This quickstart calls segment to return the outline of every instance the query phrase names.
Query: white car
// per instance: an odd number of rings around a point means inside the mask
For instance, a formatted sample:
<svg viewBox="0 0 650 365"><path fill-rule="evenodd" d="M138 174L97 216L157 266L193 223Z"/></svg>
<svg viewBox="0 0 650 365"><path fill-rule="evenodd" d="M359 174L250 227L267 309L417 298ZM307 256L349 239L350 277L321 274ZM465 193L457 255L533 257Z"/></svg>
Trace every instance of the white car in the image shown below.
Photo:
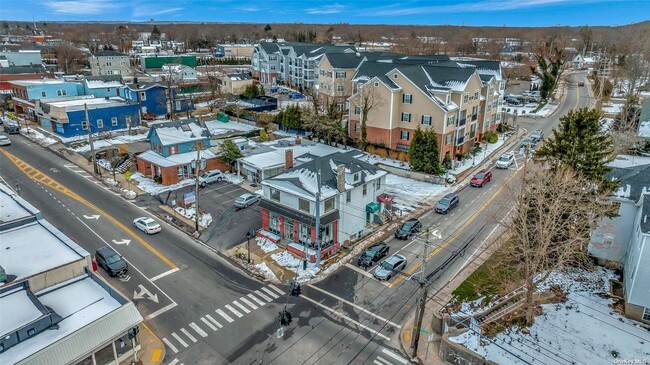
<svg viewBox="0 0 650 365"><path fill-rule="evenodd" d="M496 163L496 168L504 169L508 168L514 164L515 160L514 154L510 153L506 153L508 154L502 154L499 158Z"/></svg>
<svg viewBox="0 0 650 365"><path fill-rule="evenodd" d="M199 183L201 187L205 187L208 184L216 182L222 181L225 179L224 175L221 171L217 170L209 170L211 171L207 171L200 176L199 177Z"/></svg>
<svg viewBox="0 0 650 365"><path fill-rule="evenodd" d="M4 135L0 135L0 146L4 146L11 145L11 141L8 137Z"/></svg>
<svg viewBox="0 0 650 365"><path fill-rule="evenodd" d="M161 226L156 221L151 218L147 217L140 217L133 220L133 225L147 234L153 234L161 231Z"/></svg>

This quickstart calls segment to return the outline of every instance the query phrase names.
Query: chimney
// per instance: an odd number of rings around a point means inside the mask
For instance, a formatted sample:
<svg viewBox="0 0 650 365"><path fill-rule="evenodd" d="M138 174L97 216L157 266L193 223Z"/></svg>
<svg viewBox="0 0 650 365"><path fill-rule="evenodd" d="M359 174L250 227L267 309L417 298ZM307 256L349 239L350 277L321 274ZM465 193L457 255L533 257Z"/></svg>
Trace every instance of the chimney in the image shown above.
<svg viewBox="0 0 650 365"><path fill-rule="evenodd" d="M343 164L339 164L341 165L337 165L337 188L339 192L343 192L346 190L345 187L345 165Z"/></svg>
<svg viewBox="0 0 650 365"><path fill-rule="evenodd" d="M295 143L296 145L300 145L301 144L301 140L300 136L297 135L296 138Z"/></svg>
<svg viewBox="0 0 650 365"><path fill-rule="evenodd" d="M293 151L292 149L289 149L285 150L285 170L288 170L292 168L293 166Z"/></svg>

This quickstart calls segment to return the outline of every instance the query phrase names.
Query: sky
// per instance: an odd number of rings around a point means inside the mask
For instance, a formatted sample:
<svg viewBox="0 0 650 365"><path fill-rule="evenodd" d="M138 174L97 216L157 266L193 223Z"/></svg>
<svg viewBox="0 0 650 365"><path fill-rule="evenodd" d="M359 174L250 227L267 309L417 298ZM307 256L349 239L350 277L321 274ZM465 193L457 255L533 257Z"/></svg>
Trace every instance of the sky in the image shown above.
<svg viewBox="0 0 650 365"><path fill-rule="evenodd" d="M0 0L0 20L45 21L150 21L244 22L261 23L323 23L433 25L449 24L455 25L493 26L620 25L650 20L650 0L404 0L400 1L390 0L321 1L311 0L140 0Z"/></svg>

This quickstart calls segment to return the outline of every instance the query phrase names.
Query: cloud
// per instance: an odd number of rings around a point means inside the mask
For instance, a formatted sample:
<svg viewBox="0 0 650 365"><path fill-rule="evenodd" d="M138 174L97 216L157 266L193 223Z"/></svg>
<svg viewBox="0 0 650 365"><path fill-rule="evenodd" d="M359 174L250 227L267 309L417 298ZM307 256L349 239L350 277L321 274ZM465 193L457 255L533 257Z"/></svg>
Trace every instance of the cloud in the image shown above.
<svg viewBox="0 0 650 365"><path fill-rule="evenodd" d="M261 9L257 7L251 6L249 7L245 7L237 9L240 11L249 12L256 12L261 11Z"/></svg>
<svg viewBox="0 0 650 365"><path fill-rule="evenodd" d="M556 5L602 2L607 0L483 0L481 1L457 3L450 5L417 6L407 7L399 7L394 5L367 10L369 15L379 15L383 16L390 15L397 16L428 13L443 13L480 12L513 10Z"/></svg>
<svg viewBox="0 0 650 365"><path fill-rule="evenodd" d="M150 17L167 14L174 13L182 10L185 8L180 7L164 9L159 8L154 5L146 5L144 6L136 6L133 11L133 17L137 18L142 17Z"/></svg>
<svg viewBox="0 0 650 365"><path fill-rule="evenodd" d="M320 7L316 8L311 8L304 10L308 14L334 14L343 12L345 10L345 6L337 3L334 4Z"/></svg>
<svg viewBox="0 0 650 365"><path fill-rule="evenodd" d="M62 14L89 15L100 14L120 8L121 5L100 0L87 0L83 1L71 0L65 0L61 1L49 1L44 4L55 13Z"/></svg>

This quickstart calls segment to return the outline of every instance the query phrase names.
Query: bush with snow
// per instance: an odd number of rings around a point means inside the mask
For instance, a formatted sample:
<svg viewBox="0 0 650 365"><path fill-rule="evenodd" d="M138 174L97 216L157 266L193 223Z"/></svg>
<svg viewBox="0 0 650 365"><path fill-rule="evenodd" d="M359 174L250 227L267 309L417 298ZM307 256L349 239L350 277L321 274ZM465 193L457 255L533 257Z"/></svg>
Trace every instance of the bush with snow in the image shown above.
<svg viewBox="0 0 650 365"><path fill-rule="evenodd" d="M185 208L178 206L174 207L174 209L177 213L184 217L193 221L197 220L196 219L196 211L193 205L189 208ZM206 228L212 221L212 217L210 213L204 213L199 216L199 226Z"/></svg>
<svg viewBox="0 0 650 365"><path fill-rule="evenodd" d="M277 245L271 241L263 237L256 237L256 242L259 247L266 253L268 253L274 251L278 249Z"/></svg>
<svg viewBox="0 0 650 365"><path fill-rule="evenodd" d="M141 190L153 195L157 195L164 192L178 189L182 187L194 184L196 182L192 179L186 179L179 182L175 184L166 186L159 184L155 182L151 179L145 176L138 172L131 176L131 181L138 181L137 187Z"/></svg>

